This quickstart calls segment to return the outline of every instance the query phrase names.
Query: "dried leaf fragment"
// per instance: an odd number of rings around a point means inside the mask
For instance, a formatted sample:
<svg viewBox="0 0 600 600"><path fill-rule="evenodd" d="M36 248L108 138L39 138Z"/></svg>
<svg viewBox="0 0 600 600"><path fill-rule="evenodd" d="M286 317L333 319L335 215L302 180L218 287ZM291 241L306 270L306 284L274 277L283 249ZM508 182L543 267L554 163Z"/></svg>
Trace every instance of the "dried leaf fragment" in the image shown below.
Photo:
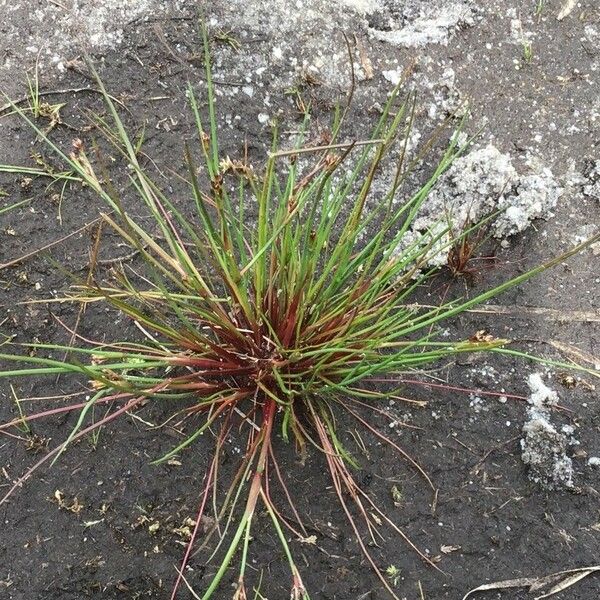
<svg viewBox="0 0 600 600"><path fill-rule="evenodd" d="M541 577L523 578L500 581L483 585L471 590L464 596L462 600L467 600L473 593L485 591L523 587L528 587L530 592L539 590L550 585L554 586L545 593L534 598L533 600L542 600L563 591L591 574L600 572L600 565L592 566L563 571L545 576Z"/></svg>
<svg viewBox="0 0 600 600"><path fill-rule="evenodd" d="M562 7L557 16L557 20L561 21L565 18L572 12L576 5L576 0L566 0Z"/></svg>
<svg viewBox="0 0 600 600"><path fill-rule="evenodd" d="M449 554L456 551L461 549L461 545L443 545L440 547L440 551L445 554Z"/></svg>
<svg viewBox="0 0 600 600"><path fill-rule="evenodd" d="M301 538L298 540L302 543L310 545L316 545L317 539L316 534L315 536L314 534L307 537Z"/></svg>

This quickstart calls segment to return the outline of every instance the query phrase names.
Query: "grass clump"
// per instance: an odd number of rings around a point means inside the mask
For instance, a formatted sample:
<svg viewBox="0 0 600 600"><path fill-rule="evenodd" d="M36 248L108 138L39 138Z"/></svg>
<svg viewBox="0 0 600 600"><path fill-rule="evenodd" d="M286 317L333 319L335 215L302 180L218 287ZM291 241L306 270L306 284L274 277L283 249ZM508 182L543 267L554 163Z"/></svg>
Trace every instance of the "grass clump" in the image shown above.
<svg viewBox="0 0 600 600"><path fill-rule="evenodd" d="M98 281L93 277L78 282L69 298L81 306L100 300L134 321L145 334L141 342L115 339L107 343L79 338L76 347L37 344L38 352L52 351L54 358L3 353L0 358L30 362L30 367L1 372L3 377L55 374L81 375L90 381L90 400L34 414L22 414L3 429L62 412L78 412L77 423L63 442L43 457L4 495L3 503L40 465L55 460L71 443L148 402L182 401L186 408L175 416L190 423L192 433L156 462L167 461L202 439L213 444L211 463L203 483L201 508L171 598L175 597L197 537L199 525L214 492L223 446L229 435L242 435L240 464L216 511L218 539L218 569L197 597L207 600L213 596L236 555L240 554L236 600L247 598L246 572L252 528L259 505L268 513L291 568L291 599L310 598L293 557L286 531L301 539L308 537L277 461L276 439L293 440L300 452L312 445L322 451L338 499L362 550L384 586L394 598L393 576L379 570L367 547L376 540L378 523L392 529L418 552L402 531L359 486L353 474L354 460L336 435L336 412L345 410L361 426L393 447L428 480L427 475L407 453L362 417L358 409L394 395L394 391L374 391L369 381L381 376L390 378L462 353L499 350L507 341L486 336L439 342L435 334L440 323L494 296L574 254L586 244L472 299L447 302L432 309L414 304L415 291L434 273L428 266L433 253L447 251L449 244L461 243L456 234L445 244L448 227L408 244L401 243L432 187L460 151L452 140L428 181L410 198L398 201L400 187L411 167L403 160L415 103L412 97L401 99L397 88L391 95L370 141L337 144L342 118L335 118L332 142L328 146L277 151L277 133L264 168L255 170L246 160L233 160L220 154L211 73L207 65L207 118L190 85L188 95L198 134L197 151L185 148L190 201L196 209L192 220L156 184L138 160L138 149L128 134L113 101L99 81L112 122L100 119L97 124L129 167L129 186L143 201L159 235L133 217L99 162L78 139L70 152L64 152L28 121L79 178L104 200L109 211L101 217L142 258L144 274L117 267L110 280ZM395 176L388 192L376 202L373 198L373 182L393 147L400 148ZM269 490L280 484L295 516L294 524L283 517ZM103 419L93 421L90 417L95 406L109 407ZM299 156L316 157L311 168L301 170ZM466 237L478 226L470 226L457 235ZM255 219L247 218L248 205L255 207ZM69 351L66 363L57 355ZM197 153L204 163L198 169Z"/></svg>

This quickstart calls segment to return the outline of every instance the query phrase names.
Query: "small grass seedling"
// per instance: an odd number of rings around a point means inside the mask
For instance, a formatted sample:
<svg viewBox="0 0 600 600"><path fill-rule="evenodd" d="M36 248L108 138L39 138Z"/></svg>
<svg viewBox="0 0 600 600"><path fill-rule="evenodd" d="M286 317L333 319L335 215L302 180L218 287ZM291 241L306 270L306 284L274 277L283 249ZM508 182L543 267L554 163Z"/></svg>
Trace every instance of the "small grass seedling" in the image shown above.
<svg viewBox="0 0 600 600"><path fill-rule="evenodd" d="M396 587L401 576L400 571L395 565L389 565L386 570L386 576L390 581L393 587Z"/></svg>
<svg viewBox="0 0 600 600"><path fill-rule="evenodd" d="M42 118L46 119L49 123L43 133L48 134L51 130L62 122L60 114L60 110L66 105L63 103L51 104L42 100L40 94L37 60L33 78L27 76L27 80L29 91L29 96L28 100L29 108L35 120Z"/></svg>
<svg viewBox="0 0 600 600"><path fill-rule="evenodd" d="M452 225L449 226L449 235L451 239L451 245L448 250L447 267L453 277L458 278L463 277L470 281L476 278L479 272L478 268L473 263L478 260L494 260L494 257L476 257L475 254L485 240L486 236L486 231L485 224L471 224L468 217L457 236L454 231Z"/></svg>
<svg viewBox="0 0 600 600"><path fill-rule="evenodd" d="M543 14L546 7L546 0L537 0L535 10L535 14L538 18L539 20Z"/></svg>
<svg viewBox="0 0 600 600"><path fill-rule="evenodd" d="M524 62L528 64L532 62L534 56L532 43L529 41L524 39L522 42L523 58Z"/></svg>
<svg viewBox="0 0 600 600"><path fill-rule="evenodd" d="M241 42L233 35L231 31L221 30L214 33L214 40L220 43L224 44L228 46L237 52L241 49Z"/></svg>

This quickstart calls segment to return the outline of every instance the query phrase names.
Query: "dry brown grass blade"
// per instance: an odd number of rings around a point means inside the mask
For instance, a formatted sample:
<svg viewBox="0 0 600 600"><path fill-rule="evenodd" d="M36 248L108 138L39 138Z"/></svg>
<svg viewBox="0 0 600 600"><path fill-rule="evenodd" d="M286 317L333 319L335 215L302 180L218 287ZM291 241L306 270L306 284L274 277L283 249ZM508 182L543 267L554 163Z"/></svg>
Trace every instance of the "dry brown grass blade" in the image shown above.
<svg viewBox="0 0 600 600"><path fill-rule="evenodd" d="M522 578L500 581L482 585L469 591L461 600L467 600L472 594L485 591L504 589L528 587L530 592L538 591L560 580L542 595L537 596L532 600L542 600L550 597L569 588L589 575L600 572L600 565L585 567L563 571L541 577Z"/></svg>
<svg viewBox="0 0 600 600"><path fill-rule="evenodd" d="M103 221L100 220L95 233L92 246L89 252L89 265L88 274L86 280L86 286L91 286L94 279L94 273L96 268L102 232L102 227ZM77 337L77 333L81 319L86 309L86 303L81 303L78 312L68 344L69 347L72 347ZM70 353L68 350L63 356L63 362L66 362L69 357ZM55 380L56 385L60 379L60 374L58 374Z"/></svg>
<svg viewBox="0 0 600 600"><path fill-rule="evenodd" d="M516 317L529 316L548 318L553 319L559 322L600 322L600 311L596 310L584 311L575 311L571 310L565 311L555 309L539 307L520 307L488 304L476 308L470 309L466 312L478 314L499 314ZM423 306L426 308L433 308L433 306Z"/></svg>
<svg viewBox="0 0 600 600"><path fill-rule="evenodd" d="M572 586L589 575L600 571L600 566L596 566L581 570L571 575L554 586L546 593L535 598L535 600L542 600L558 593Z"/></svg>
<svg viewBox="0 0 600 600"><path fill-rule="evenodd" d="M573 11L577 4L576 0L565 0L557 16L557 20L561 21L564 19Z"/></svg>
<svg viewBox="0 0 600 600"><path fill-rule="evenodd" d="M201 600L201 599L193 589L188 581L184 575L176 566L175 569L178 574L181 578L183 582L192 596L195 600Z"/></svg>
<svg viewBox="0 0 600 600"><path fill-rule="evenodd" d="M546 343L563 353L569 358L575 362L581 362L589 364L595 367L600 364L600 359L591 354L577 348L569 344L568 344L554 340L548 340ZM590 373L600 378L600 374Z"/></svg>
<svg viewBox="0 0 600 600"><path fill-rule="evenodd" d="M271 153L270 156L278 158L289 156L294 156L299 154L323 152L323 151L339 149L346 149L352 147L356 147L380 144L386 141L382 138L376 138L378 139L351 141L332 144L313 146L309 146L301 148L287 150L283 150Z"/></svg>
<svg viewBox="0 0 600 600"><path fill-rule="evenodd" d="M469 591L461 600L466 600L473 594L478 592L494 590L531 586L538 579L532 578L521 578L517 579L505 580L482 585Z"/></svg>
<svg viewBox="0 0 600 600"><path fill-rule="evenodd" d="M69 88L53 90L39 91L37 92L38 96L60 95L74 93L90 92L91 93L102 94L101 90L95 88L85 87L81 87L77 88ZM30 100L30 95L26 95L13 101L8 102L1 106L0 107L0 114L11 108L16 104L21 104Z"/></svg>

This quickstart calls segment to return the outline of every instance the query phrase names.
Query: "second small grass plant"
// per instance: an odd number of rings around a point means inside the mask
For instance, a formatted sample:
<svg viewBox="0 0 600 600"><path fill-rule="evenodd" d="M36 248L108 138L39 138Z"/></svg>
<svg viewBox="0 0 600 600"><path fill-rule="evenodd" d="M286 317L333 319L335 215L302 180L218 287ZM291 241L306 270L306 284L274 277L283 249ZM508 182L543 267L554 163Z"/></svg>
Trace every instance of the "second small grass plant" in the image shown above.
<svg viewBox="0 0 600 600"><path fill-rule="evenodd" d="M97 123L116 153L126 161L129 173L128 193L135 191L154 221L152 230L134 217L92 151L77 139L70 150L61 149L16 107L71 171L104 200L107 209L102 218L139 256L144 271L116 268L109 279L79 281L68 298L79 306L102 301L130 319L144 334L142 341L115 338L109 342L74 336L80 343L74 347L36 344L36 355L2 354L2 360L27 362L30 366L3 371L0 376L77 375L89 380L90 398L35 414L20 414L3 429L61 413L78 413L77 421L62 443L43 456L1 499L4 503L38 467L56 460L73 442L148 402L182 401L186 408L172 415L188 432L158 463L210 443L212 459L202 485L200 511L171 596L174 600L182 584L191 585L202 600L224 596L217 590L234 561L238 564L235 600L251 597L247 574L253 528L260 506L266 511L289 564L291 599L309 599L288 538L303 539L309 537L277 459L280 441L294 442L299 452L317 448L330 473L333 489L361 548L383 586L396 599L392 580L370 554L370 543L377 540L381 523L401 536L425 561L430 562L356 481L354 459L336 434L336 415L342 410L372 435L390 445L431 484L424 470L406 451L368 422L362 411L394 395L394 390L376 391L370 380L402 374L463 353L499 350L507 340L466 335L464 339L440 342L436 330L443 322L564 260L594 240L475 297L445 302L432 309L415 305L416 290L433 274L428 266L432 252L449 251L441 242L448 231L427 234L408 245L402 243L429 192L460 151L452 140L427 182L409 198L398 197L407 169L404 153L414 108L413 97L401 98L397 89L392 92L369 141L337 143L341 120L334 122L332 144L308 149L300 139L293 149L278 151L276 134L264 168L254 168L246 159L234 160L221 154L208 50L206 45L206 111L190 85L188 94L197 132L197 143L185 150L189 194L185 201L195 206L195 218L185 217L187 207L167 197L138 160L138 152L112 100L98 79L112 123L105 118ZM217 568L209 582L184 580L185 569L214 496L224 444L234 435L243 451L228 490L222 495L214 516L219 526L205 535L216 540ZM376 199L372 185L394 148L399 149L394 178L387 193ZM291 522L272 498L272 486L280 486L295 518ZM91 420L92 409L103 406L103 419ZM477 226L470 226L458 235L467 237ZM250 206L256 219L246 217Z"/></svg>

